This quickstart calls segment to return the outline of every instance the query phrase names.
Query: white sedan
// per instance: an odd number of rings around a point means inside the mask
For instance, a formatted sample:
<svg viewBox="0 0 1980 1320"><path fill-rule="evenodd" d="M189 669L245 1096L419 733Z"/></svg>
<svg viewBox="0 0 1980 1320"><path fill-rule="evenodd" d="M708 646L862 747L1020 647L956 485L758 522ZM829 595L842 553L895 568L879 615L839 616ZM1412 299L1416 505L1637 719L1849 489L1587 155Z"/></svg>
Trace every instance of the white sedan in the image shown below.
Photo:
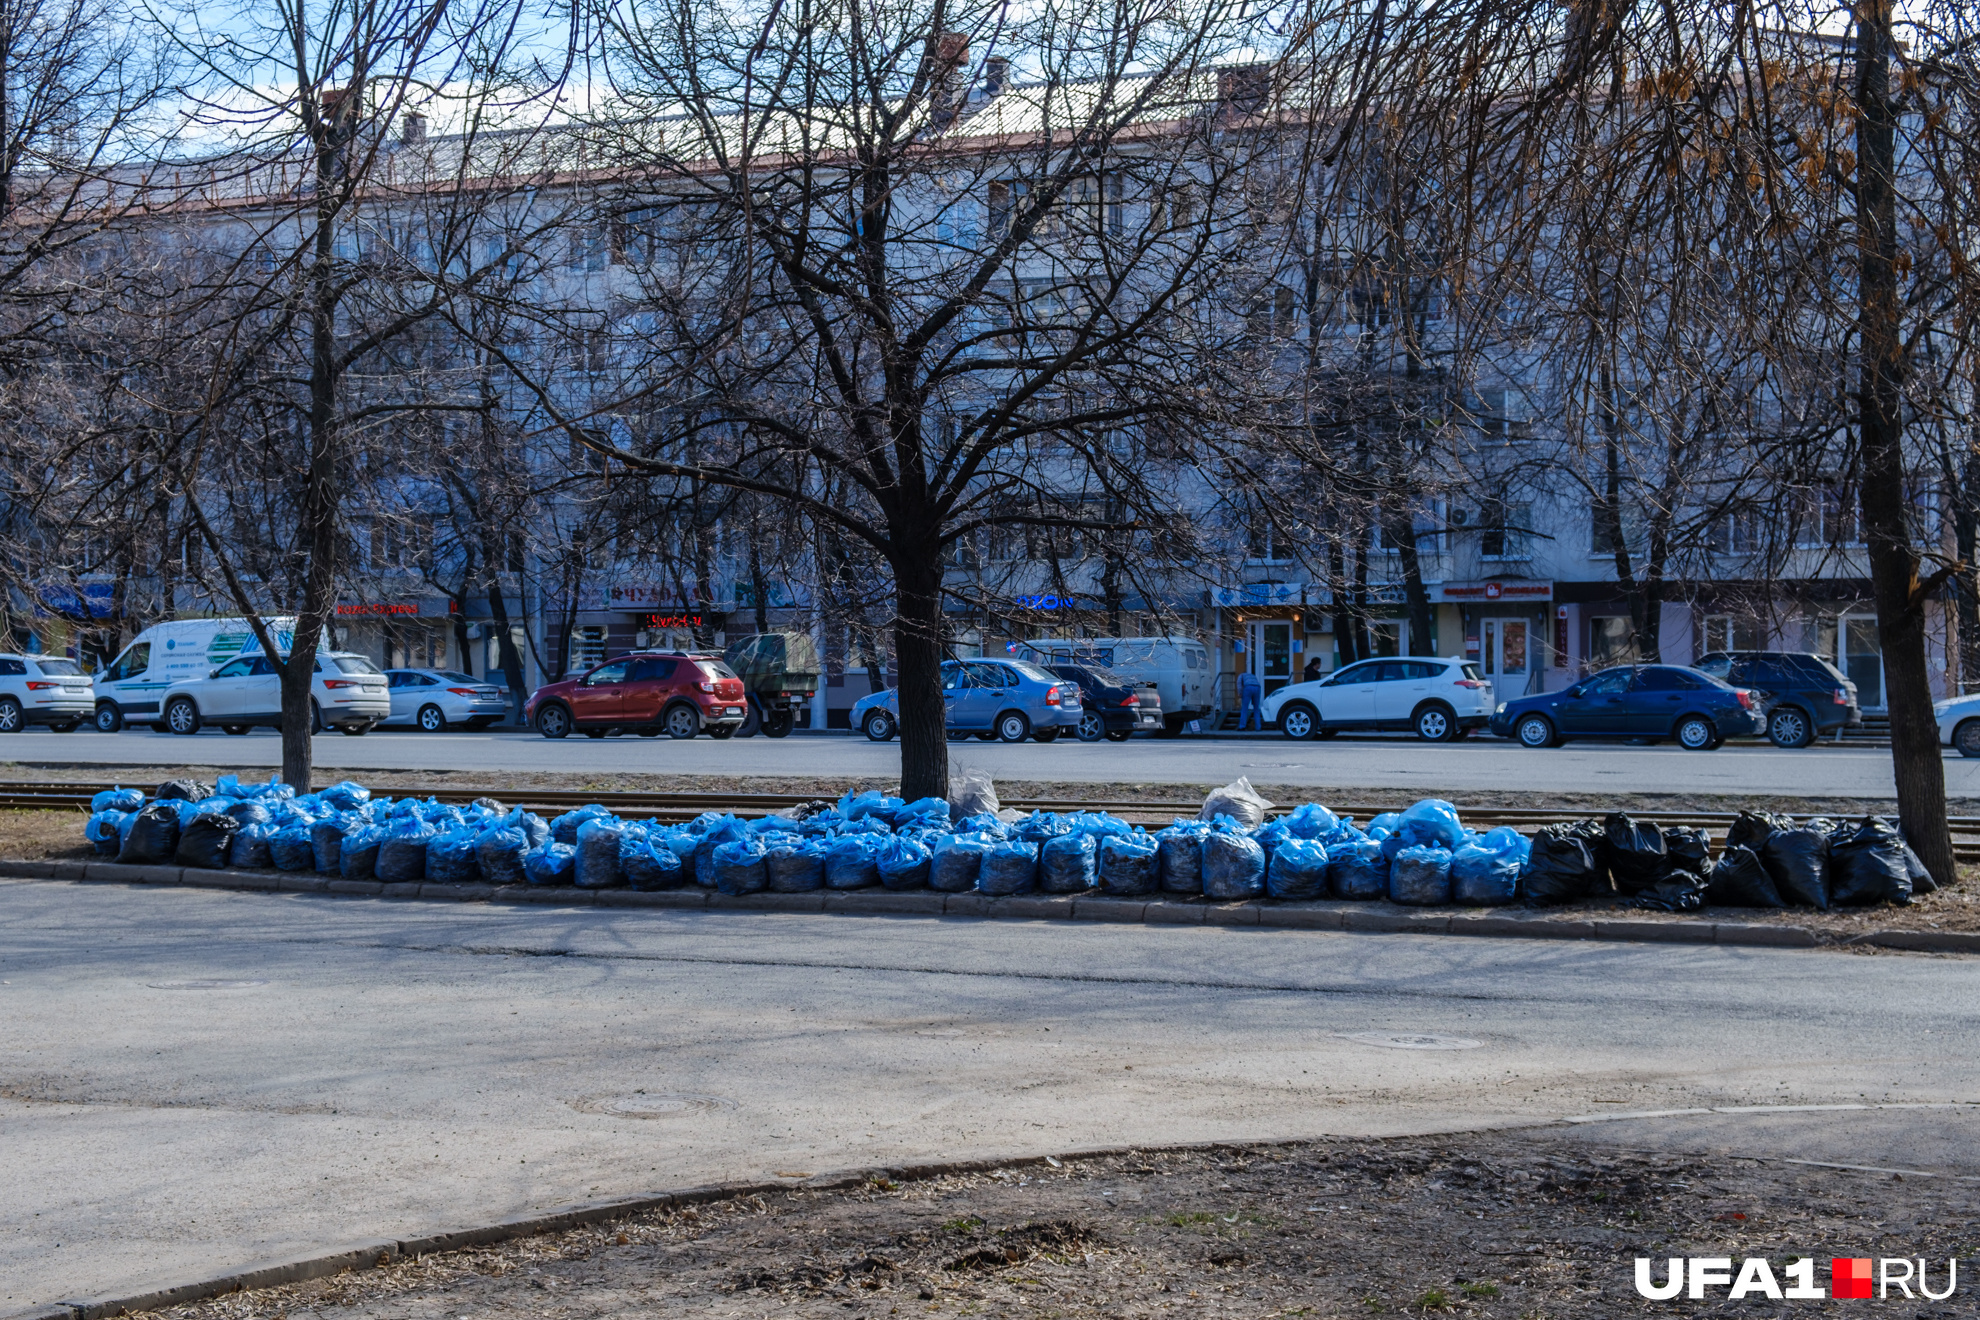
<svg viewBox="0 0 1980 1320"><path fill-rule="evenodd" d="M1494 708L1491 683L1481 677L1475 664L1460 657L1396 657L1363 661L1343 668L1321 680L1291 684L1267 696L1260 705L1264 720L1294 739L1331 736L1341 729L1410 730L1427 741L1449 741L1488 725Z"/></svg>
<svg viewBox="0 0 1980 1320"><path fill-rule="evenodd" d="M1954 747L1966 758L1980 757L1980 693L1936 702L1933 709L1938 725L1941 744Z"/></svg>

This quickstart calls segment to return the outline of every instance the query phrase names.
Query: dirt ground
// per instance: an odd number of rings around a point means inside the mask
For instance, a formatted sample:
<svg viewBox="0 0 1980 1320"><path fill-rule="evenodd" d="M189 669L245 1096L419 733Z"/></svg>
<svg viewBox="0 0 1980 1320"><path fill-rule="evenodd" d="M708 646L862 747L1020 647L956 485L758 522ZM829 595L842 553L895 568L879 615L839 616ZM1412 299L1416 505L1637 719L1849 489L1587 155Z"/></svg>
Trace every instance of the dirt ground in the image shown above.
<svg viewBox="0 0 1980 1320"><path fill-rule="evenodd" d="M666 1212L153 1313L179 1320L349 1320L472 1316L479 1320L702 1317L1040 1316L1077 1320L1155 1316L1316 1317L1451 1315L1512 1320L1648 1314L1776 1316L1784 1303L1761 1300L1651 1303L1634 1292L1634 1258L1684 1256L1767 1256L1777 1271L1801 1256L1817 1260L1816 1283L1827 1288L1832 1256L1910 1256L1943 1262L1968 1250L1980 1183L1586 1147L1551 1134L1530 1132L1110 1156L831 1192L793 1189ZM1902 1303L1905 1320L1971 1315L1971 1283L1946 1303Z"/></svg>

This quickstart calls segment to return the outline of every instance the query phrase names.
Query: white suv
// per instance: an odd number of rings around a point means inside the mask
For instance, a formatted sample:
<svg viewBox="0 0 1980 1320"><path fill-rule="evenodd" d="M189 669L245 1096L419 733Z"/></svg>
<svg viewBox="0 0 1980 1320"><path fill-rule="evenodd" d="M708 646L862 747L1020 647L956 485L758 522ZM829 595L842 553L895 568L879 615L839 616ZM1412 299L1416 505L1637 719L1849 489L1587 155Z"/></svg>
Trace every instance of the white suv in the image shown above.
<svg viewBox="0 0 1980 1320"><path fill-rule="evenodd" d="M281 719L280 673L267 655L239 656L202 679L181 679L168 686L162 700L163 723L174 734L196 734L205 724L217 724L228 734L239 735L256 726L279 727ZM319 652L312 684L312 729L334 727L346 735L360 736L390 716L391 707L386 676L365 656L347 653Z"/></svg>
<svg viewBox="0 0 1980 1320"><path fill-rule="evenodd" d="M1476 665L1462 658L1392 657L1362 661L1341 669L1321 680L1287 685L1262 700L1263 719L1293 739L1330 736L1343 729L1412 731L1429 741L1449 741L1488 725L1493 711L1492 685L1481 677Z"/></svg>
<svg viewBox="0 0 1980 1320"><path fill-rule="evenodd" d="M30 725L43 724L58 732L68 732L93 715L95 694L92 680L75 661L66 658L16 654L0 654L0 733L18 732Z"/></svg>

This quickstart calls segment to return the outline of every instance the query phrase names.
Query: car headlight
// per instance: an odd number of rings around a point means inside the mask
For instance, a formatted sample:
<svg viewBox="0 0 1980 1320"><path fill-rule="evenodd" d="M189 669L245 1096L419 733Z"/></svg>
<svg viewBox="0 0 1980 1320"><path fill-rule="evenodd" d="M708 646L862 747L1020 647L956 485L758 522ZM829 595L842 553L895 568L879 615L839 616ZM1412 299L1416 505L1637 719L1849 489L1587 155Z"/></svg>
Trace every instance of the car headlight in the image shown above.
<svg viewBox="0 0 1980 1320"><path fill-rule="evenodd" d="M1495 715L1502 715L1506 712L1508 703L1501 701L1497 706L1495 710Z"/></svg>

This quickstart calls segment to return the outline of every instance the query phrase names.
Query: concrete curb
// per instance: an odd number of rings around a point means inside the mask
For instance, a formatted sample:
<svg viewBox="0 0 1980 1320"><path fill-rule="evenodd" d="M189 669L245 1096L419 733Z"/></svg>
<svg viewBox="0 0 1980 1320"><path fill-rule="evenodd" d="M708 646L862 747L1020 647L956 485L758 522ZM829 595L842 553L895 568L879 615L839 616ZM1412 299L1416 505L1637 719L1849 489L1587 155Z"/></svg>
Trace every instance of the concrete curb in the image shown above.
<svg viewBox="0 0 1980 1320"><path fill-rule="evenodd" d="M1215 903L1172 898L1071 897L1036 894L996 898L970 892L835 890L731 896L694 888L660 891L350 881L311 873L234 871L73 861L0 862L0 878L164 885L232 890L294 892L418 901L523 903L544 905L856 915L905 915L1158 924L1198 924L1354 932L1786 948L1863 945L1916 952L1980 954L1980 933L1884 929L1852 935L1832 935L1800 925L1533 915L1468 915L1466 910L1435 911L1341 901Z"/></svg>

